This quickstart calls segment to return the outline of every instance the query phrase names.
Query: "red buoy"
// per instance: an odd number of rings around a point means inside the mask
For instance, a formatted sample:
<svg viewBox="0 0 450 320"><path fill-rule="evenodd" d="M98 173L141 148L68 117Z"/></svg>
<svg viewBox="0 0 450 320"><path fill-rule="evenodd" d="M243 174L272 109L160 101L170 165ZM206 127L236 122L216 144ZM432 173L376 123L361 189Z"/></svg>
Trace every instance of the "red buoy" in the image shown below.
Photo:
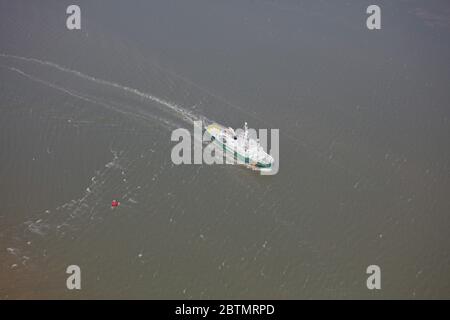
<svg viewBox="0 0 450 320"><path fill-rule="evenodd" d="M111 206L114 207L118 207L120 204L121 203L116 200L112 200Z"/></svg>

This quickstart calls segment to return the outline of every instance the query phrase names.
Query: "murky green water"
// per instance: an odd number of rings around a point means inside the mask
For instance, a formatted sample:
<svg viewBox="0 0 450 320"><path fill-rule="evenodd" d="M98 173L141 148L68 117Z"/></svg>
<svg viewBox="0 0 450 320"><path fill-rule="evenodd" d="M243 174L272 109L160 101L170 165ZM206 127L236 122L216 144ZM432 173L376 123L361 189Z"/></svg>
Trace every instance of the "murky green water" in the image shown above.
<svg viewBox="0 0 450 320"><path fill-rule="evenodd" d="M367 2L227 1L81 1L82 31L68 31L65 26L67 2L0 1L0 297L4 299L29 298L197 298L264 298L287 299L312 298L450 298L449 261L450 191L449 106L450 6L444 1L382 2L382 30L370 32L365 26ZM173 145L170 132L181 127L193 130L187 117L204 118L238 128L246 121L254 128L280 129L280 172L275 176L262 176L238 166L173 165L170 156ZM366 266L379 264L382 274L382 290L372 292L366 288ZM74 263L82 269L82 290L67 291L65 269ZM150 98L154 96L180 108L175 110ZM113 198L122 204L111 210Z"/></svg>

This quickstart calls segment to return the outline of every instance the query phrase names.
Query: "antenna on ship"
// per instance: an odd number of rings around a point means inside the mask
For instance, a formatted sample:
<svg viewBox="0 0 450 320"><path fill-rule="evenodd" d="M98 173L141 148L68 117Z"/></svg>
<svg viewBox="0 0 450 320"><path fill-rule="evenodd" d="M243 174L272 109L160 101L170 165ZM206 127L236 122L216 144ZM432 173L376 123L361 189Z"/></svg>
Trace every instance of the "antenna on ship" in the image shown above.
<svg viewBox="0 0 450 320"><path fill-rule="evenodd" d="M244 124L244 137L245 149L247 152L248 148L249 141L248 136L248 126L246 121Z"/></svg>
<svg viewBox="0 0 450 320"><path fill-rule="evenodd" d="M244 135L246 142L248 139L248 126L246 121L244 124Z"/></svg>

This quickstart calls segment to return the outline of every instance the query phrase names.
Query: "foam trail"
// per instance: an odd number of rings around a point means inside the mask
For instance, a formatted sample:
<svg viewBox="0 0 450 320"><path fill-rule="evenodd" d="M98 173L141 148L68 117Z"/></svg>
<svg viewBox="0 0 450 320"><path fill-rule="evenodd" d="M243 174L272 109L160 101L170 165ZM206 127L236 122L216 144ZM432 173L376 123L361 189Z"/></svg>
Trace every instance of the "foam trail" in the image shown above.
<svg viewBox="0 0 450 320"><path fill-rule="evenodd" d="M152 120L157 121L163 126L169 129L172 129L176 127L176 125L165 119L146 114L141 114L134 112L128 112L121 109L113 106L114 103L110 102L106 103L93 98L93 97L87 95L83 95L73 90L70 90L55 84L42 79L36 77L25 72L24 71L14 67L3 67L11 71L13 71L31 80L42 84L49 87L67 94L71 96L91 103L100 105L104 107L128 116L145 120Z"/></svg>
<svg viewBox="0 0 450 320"><path fill-rule="evenodd" d="M64 88L44 80L38 78L26 73L23 71L14 67L8 67L6 68L10 70L20 74L25 77L29 79L40 83L59 91L61 91L69 95L85 101L97 104L101 104L101 103L92 99L88 98Z"/></svg>
<svg viewBox="0 0 450 320"><path fill-rule="evenodd" d="M185 119L192 123L201 119L190 112L181 107L176 104L147 93L138 90L127 86L124 86L115 82L105 80L88 75L83 73L79 71L73 70L49 61L40 60L35 58L30 58L8 54L0 53L0 56L8 58L11 58L29 62L33 62L42 65L51 67L63 72L69 73L77 76L84 79L100 84L112 87L123 90L127 92L138 96L145 99L155 102L168 108L180 115Z"/></svg>

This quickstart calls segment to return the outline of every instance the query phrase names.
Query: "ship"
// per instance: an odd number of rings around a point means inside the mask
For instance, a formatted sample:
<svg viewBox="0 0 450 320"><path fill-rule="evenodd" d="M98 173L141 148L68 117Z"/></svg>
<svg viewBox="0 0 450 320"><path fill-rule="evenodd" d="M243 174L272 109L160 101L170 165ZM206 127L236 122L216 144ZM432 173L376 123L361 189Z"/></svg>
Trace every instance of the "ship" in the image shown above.
<svg viewBox="0 0 450 320"><path fill-rule="evenodd" d="M205 128L212 141L218 145L227 155L231 155L239 164L245 165L256 170L266 170L271 169L274 162L274 160L272 156L266 153L260 144L258 139L253 139L249 137L247 122L244 125L244 130L237 133L233 128L229 127L228 128L216 123L211 124Z"/></svg>

